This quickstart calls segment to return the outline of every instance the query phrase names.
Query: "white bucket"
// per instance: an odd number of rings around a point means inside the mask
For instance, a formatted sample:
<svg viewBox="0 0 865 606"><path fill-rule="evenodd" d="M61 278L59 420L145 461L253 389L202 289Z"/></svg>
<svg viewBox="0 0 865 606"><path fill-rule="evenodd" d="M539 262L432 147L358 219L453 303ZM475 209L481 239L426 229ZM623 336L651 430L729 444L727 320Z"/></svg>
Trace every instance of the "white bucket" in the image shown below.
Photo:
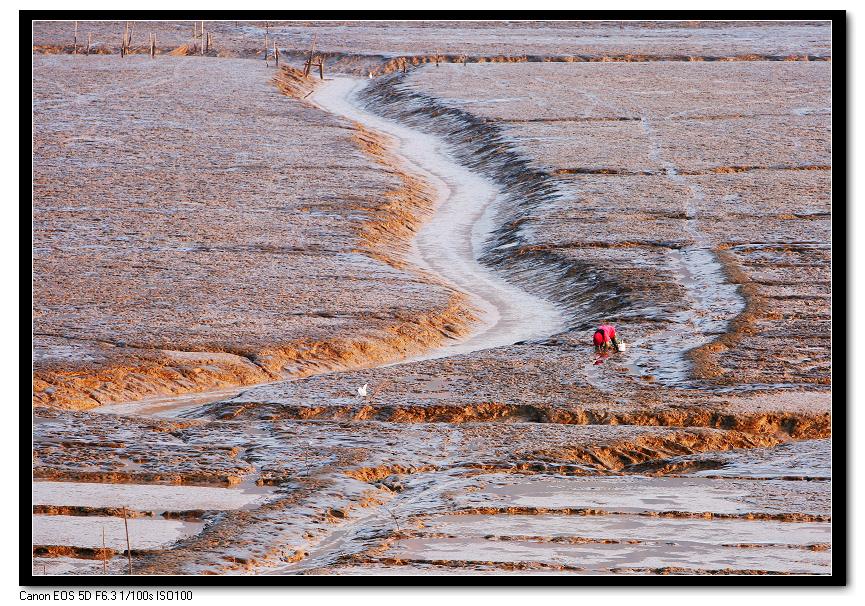
<svg viewBox="0 0 865 606"><path fill-rule="evenodd" d="M627 350L627 345L623 342L619 344L619 352L626 352Z"/></svg>

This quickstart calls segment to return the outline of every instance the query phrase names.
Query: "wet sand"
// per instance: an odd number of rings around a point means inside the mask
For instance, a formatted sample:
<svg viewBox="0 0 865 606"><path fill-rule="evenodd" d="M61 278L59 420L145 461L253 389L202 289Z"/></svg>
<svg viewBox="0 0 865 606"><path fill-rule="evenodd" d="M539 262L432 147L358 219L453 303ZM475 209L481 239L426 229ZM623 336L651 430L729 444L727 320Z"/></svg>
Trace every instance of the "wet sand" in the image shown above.
<svg viewBox="0 0 865 606"><path fill-rule="evenodd" d="M822 132L828 101L805 84L828 73L824 65L779 65L756 56L733 65L647 60L637 63L431 65L402 75L386 61L378 61L383 79L333 77L304 98L281 85L284 125L275 120L269 138L290 140L305 120L322 126L284 161L287 169L328 153L350 162L333 166L324 191L314 179L285 190L285 199L307 190L330 201L320 208L307 199L289 202L284 239L305 242L303 276L282 247L263 250L276 263L260 277L268 287L283 284L305 303L277 332L333 338L375 319L375 329L342 354L251 355L239 363L273 370L240 387L112 404L89 412L63 411L50 387L41 384L34 419L34 572L47 562L57 574L101 574L101 565L81 566L81 557L93 557L95 527L118 521L118 505L154 527L152 543L132 545L139 574L826 574L832 572L831 396L823 340L802 351L797 313L814 319L818 330L826 319L823 279L831 258L799 237L807 224L816 238L825 232L826 154ZM112 341L85 343L49 336L36 356L65 358L87 366L130 348ZM612 317L632 347L596 366L584 336L594 322ZM274 332L267 294L257 290L265 305L247 318L243 336L265 344ZM191 385L202 352L164 350ZM451 300L463 311L436 324L416 317ZM383 351L374 342L395 323L412 328ZM223 58L177 58L172 63L177 74ZM750 129L768 133L759 146L742 149L738 138ZM63 67L64 58L39 58L40 78ZM771 344L780 361L747 366ZM679 96L669 96L685 71L698 75ZM367 69L370 58L341 58L352 70ZM123 562L112 553L108 571L122 574ZM97 385L97 399L123 392ZM730 334L760 334L734 346ZM782 147L791 151L781 163L771 156ZM214 353L211 366L238 354ZM654 88L633 90L651 74ZM299 375L290 381L276 375L287 369ZM64 546L45 542L62 532ZM788 99L772 110L772 95Z"/></svg>

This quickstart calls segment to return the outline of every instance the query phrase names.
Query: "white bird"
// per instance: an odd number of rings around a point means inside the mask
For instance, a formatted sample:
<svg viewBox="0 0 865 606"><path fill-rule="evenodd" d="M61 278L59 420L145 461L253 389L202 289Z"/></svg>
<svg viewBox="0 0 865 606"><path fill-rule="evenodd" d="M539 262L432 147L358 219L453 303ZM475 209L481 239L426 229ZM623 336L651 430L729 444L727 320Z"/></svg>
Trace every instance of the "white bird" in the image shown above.
<svg viewBox="0 0 865 606"><path fill-rule="evenodd" d="M373 79L373 75L372 72L369 72L369 79Z"/></svg>
<svg viewBox="0 0 865 606"><path fill-rule="evenodd" d="M367 397L368 382L361 387L358 387L357 390L358 396L363 397Z"/></svg>

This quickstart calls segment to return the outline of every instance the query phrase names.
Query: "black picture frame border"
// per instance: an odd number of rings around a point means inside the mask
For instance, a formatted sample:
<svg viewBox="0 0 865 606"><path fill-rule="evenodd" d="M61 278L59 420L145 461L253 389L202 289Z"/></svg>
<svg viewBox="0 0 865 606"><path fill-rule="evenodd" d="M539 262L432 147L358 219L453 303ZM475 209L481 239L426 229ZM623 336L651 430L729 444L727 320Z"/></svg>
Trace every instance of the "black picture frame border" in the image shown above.
<svg viewBox="0 0 865 606"><path fill-rule="evenodd" d="M32 534L23 530L32 528L32 422L32 372L28 379L22 370L21 385L31 384L31 394L20 394L19 459L19 584L24 587L134 587L138 588L237 587L340 587L417 586L441 588L463 586L492 587L519 586L556 587L602 586L631 587L787 587L796 586L835 587L847 585L849 552L847 504L849 500L848 439L850 430L848 422L849 339L844 339L840 377L833 372L832 424L845 428L833 436L832 461L832 529L833 573L825 576L786 575L720 576L545 575L411 576L382 575L359 577L294 575L290 576L87 576L33 575L32 570ZM574 20L715 20L828 21L832 22L833 138L832 198L844 200L840 215L833 211L833 235L841 237L839 258L833 258L832 274L840 276L842 317L847 326L848 283L852 277L847 266L849 225L848 220L848 111L849 79L847 30L850 22L845 10L789 10L767 11L723 10L678 10L482 11L403 10L231 11L84 10L20 10L18 19L21 42L20 74L32 72L32 22L39 20L258 20L269 19L386 21L403 20ZM21 137L19 143L22 161L32 149L32 93L28 103L21 102L21 123L30 123L30 142ZM24 336L20 342L21 360L32 355L32 334L29 344ZM22 334L32 333L31 319L21 316ZM22 233L31 227L23 217L19 227ZM19 84L22 102L29 89ZM25 107L31 108L30 120L25 120ZM31 286L21 277L22 291ZM29 51L22 46L28 38L31 42ZM836 220L845 227L836 231Z"/></svg>

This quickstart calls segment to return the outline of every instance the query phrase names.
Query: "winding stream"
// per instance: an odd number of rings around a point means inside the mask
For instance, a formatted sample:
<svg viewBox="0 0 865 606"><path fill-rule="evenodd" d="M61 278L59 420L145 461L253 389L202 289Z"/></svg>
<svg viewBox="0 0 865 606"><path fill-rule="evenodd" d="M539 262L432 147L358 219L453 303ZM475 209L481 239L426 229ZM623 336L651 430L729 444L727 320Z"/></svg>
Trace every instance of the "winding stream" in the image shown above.
<svg viewBox="0 0 865 606"><path fill-rule="evenodd" d="M423 178L436 192L436 213L422 227L414 240L408 261L455 290L466 294L481 313L480 320L468 337L418 355L405 358L385 365L393 365L446 357L548 337L566 329L566 317L560 308L509 283L479 262L484 244L495 228L492 216L501 191L494 182L464 167L448 153L445 143L436 137L406 127L366 111L357 99L357 94L367 83L362 79L339 77L325 82L316 89L310 99L323 110L361 124L372 131L389 136L394 144L393 150L408 171ZM236 387L216 391L151 398L145 400L102 406L95 410L100 413L172 417L208 402L231 398L247 387Z"/></svg>
<svg viewBox="0 0 865 606"><path fill-rule="evenodd" d="M423 225L414 242L411 262L459 291L466 293L482 312L481 322L469 338L399 362L401 363L444 357L512 344L519 341L546 338L566 328L565 316L558 307L507 282L477 261L495 227L491 217L501 190L495 183L463 166L449 154L443 141L431 135L414 130L366 111L357 99L357 93L366 85L366 81L349 78L336 78L326 82L316 90L311 99L324 110L362 124L366 128L390 136L395 143L394 150L408 171L423 178L437 193L436 214Z"/></svg>

